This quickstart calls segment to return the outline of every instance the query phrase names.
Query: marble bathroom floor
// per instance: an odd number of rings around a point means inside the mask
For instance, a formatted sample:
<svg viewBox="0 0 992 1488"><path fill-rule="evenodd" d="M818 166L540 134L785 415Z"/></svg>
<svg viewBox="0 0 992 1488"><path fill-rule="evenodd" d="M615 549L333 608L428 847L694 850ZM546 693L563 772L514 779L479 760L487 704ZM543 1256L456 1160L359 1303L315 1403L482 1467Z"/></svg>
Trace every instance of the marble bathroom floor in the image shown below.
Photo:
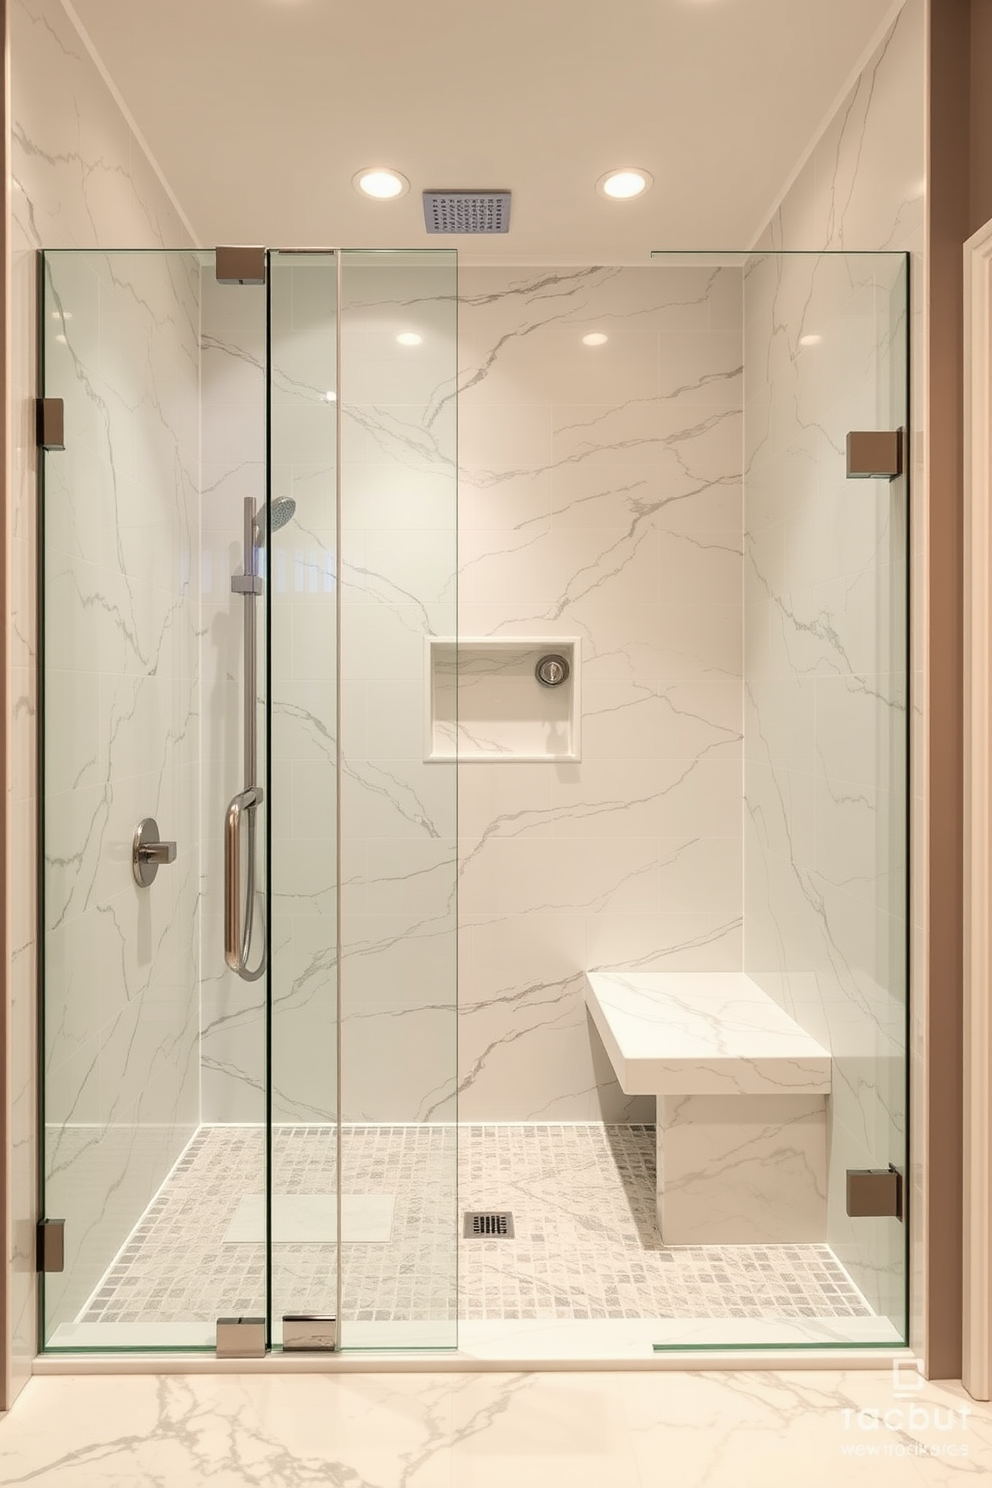
<svg viewBox="0 0 992 1488"><path fill-rule="evenodd" d="M652 1126L571 1125L468 1125L457 1133L444 1126L346 1127L342 1139L345 1194L388 1194L396 1200L389 1243L343 1244L344 1322L372 1326L461 1320L478 1327L505 1321L601 1326L605 1320L722 1318L736 1337L756 1320L829 1320L839 1336L860 1337L873 1312L826 1245L663 1247L655 1221L655 1140ZM224 1240L232 1218L243 1197L264 1187L264 1130L250 1127L205 1127L197 1135L85 1307L72 1322L130 1339L144 1325L159 1330L193 1322L211 1329L217 1317L265 1312L264 1245ZM286 1242L273 1246L274 1313L334 1311L336 1287L334 1245ZM332 1127L278 1128L273 1137L275 1190L287 1194L333 1193L337 1142ZM515 1216L516 1239L455 1241L456 1209L509 1208Z"/></svg>
<svg viewBox="0 0 992 1488"><path fill-rule="evenodd" d="M971 1400L957 1384L922 1384L904 1398L890 1372L637 1373L623 1372L248 1376L79 1376L33 1379L0 1425L0 1482L15 1488L264 1488L561 1488L805 1488L946 1488L992 1471L992 1410Z"/></svg>

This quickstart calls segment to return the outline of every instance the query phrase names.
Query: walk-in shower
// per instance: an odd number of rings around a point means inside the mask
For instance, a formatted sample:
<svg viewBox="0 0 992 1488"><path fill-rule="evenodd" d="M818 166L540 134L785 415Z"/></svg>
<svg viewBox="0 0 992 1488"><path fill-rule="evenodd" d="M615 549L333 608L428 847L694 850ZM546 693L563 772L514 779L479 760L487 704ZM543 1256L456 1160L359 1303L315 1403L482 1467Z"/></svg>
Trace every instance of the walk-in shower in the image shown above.
<svg viewBox="0 0 992 1488"><path fill-rule="evenodd" d="M453 252L268 252L264 283L218 282L212 252L46 253L43 258L44 396L64 400L64 447L44 453L41 528L43 1214L64 1224L65 1267L42 1278L46 1350L214 1350L220 1319L256 1319L244 1346L462 1350L483 1358L639 1358L694 1347L894 1347L905 1337L907 476L895 468L848 480L847 435L883 430L898 453L907 431L907 266L902 254L686 254L635 267L456 267ZM134 824L150 817L175 858L145 887L132 875Z"/></svg>

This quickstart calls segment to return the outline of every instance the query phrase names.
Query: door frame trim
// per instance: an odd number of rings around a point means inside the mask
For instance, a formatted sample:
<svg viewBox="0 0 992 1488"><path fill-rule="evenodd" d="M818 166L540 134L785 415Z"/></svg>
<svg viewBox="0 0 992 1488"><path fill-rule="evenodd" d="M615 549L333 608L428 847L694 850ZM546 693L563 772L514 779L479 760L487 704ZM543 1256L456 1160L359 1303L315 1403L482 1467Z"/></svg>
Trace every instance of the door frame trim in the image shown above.
<svg viewBox="0 0 992 1488"><path fill-rule="evenodd" d="M992 1399L992 912L992 605L992 350L992 220L964 243L964 475L965 479L964 666L964 1016L965 1020L964 1097L964 1213L963 1382L974 1399Z"/></svg>

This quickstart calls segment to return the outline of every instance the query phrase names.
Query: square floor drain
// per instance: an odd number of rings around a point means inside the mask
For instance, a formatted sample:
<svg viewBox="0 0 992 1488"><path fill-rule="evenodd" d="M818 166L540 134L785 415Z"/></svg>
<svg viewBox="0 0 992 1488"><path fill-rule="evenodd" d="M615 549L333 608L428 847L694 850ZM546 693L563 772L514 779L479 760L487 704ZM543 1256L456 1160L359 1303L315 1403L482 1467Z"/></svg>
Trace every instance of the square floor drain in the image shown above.
<svg viewBox="0 0 992 1488"><path fill-rule="evenodd" d="M515 1238L513 1217L511 1211L467 1211L464 1217L463 1238Z"/></svg>

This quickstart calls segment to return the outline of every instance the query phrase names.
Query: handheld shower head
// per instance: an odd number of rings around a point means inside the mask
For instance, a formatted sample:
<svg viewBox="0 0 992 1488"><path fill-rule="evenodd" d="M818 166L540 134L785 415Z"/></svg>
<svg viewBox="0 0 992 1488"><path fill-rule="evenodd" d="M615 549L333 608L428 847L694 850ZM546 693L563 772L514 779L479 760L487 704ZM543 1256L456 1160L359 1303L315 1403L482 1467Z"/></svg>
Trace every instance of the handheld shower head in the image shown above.
<svg viewBox="0 0 992 1488"><path fill-rule="evenodd" d="M294 498L278 498L271 503L269 510L269 529L273 534L287 524L295 516L296 504ZM266 504L262 505L255 518L255 538L256 544L260 545L265 541L266 531L265 515L266 511Z"/></svg>

